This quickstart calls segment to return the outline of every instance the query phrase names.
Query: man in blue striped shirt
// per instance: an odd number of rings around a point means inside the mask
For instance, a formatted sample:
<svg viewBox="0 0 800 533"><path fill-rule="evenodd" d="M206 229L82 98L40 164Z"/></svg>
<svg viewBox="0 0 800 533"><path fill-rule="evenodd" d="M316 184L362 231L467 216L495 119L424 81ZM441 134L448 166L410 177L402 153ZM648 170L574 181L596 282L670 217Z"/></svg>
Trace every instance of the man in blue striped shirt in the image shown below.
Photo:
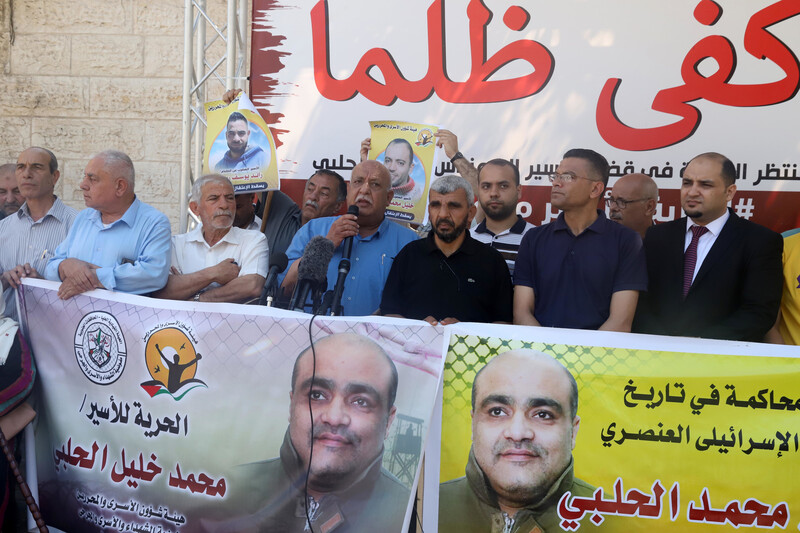
<svg viewBox="0 0 800 533"><path fill-rule="evenodd" d="M25 277L39 278L55 249L66 236L78 212L63 203L54 193L54 188L60 176L56 156L46 148L32 147L25 150L19 155L15 170L15 182L24 200L23 205L0 222L0 233L3 237L3 245L0 249L0 268L7 316L17 320L16 306L13 300L21 279Z"/></svg>

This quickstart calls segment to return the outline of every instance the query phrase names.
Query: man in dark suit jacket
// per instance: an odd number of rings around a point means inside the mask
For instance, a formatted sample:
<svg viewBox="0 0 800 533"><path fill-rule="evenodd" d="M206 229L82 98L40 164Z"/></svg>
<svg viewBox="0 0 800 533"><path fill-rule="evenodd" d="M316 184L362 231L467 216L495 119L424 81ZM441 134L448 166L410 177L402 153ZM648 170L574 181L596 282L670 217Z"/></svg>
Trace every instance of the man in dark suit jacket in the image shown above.
<svg viewBox="0 0 800 533"><path fill-rule="evenodd" d="M633 330L642 333L737 340L760 341L775 322L781 298L781 273L782 241L779 235L759 225L742 219L726 207L736 193L734 164L719 153L704 153L692 159L684 171L681 189L681 205L687 217L649 228L644 242L649 280L648 292L643 294L639 304Z"/></svg>

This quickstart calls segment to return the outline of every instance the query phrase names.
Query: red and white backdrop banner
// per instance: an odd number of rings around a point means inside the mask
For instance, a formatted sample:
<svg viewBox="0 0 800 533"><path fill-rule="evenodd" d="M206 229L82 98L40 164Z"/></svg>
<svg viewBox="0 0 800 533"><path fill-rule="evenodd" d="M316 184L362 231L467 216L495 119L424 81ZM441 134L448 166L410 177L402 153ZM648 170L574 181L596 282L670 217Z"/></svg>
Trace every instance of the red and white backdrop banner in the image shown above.
<svg viewBox="0 0 800 533"><path fill-rule="evenodd" d="M700 0L655 1L523 0L409 0L402 3L370 0L253 0L251 98L272 129L277 145L282 189L299 197L303 180L320 167L342 170L346 178L358 158L360 141L369 135L369 120L397 120L437 124L458 134L460 149L477 163L498 156L516 161L524 184L520 213L535 225L550 221L556 214L549 204L549 175L568 148L591 147L606 156L612 166L612 180L632 171L653 175L662 191L658 222L680 217L679 190L682 170L692 156L708 151L720 151L736 163L740 179L732 207L738 215L781 231L800 226L800 138L797 133L800 35L800 3L796 0ZM435 174L451 173L452 167L443 156Z"/></svg>

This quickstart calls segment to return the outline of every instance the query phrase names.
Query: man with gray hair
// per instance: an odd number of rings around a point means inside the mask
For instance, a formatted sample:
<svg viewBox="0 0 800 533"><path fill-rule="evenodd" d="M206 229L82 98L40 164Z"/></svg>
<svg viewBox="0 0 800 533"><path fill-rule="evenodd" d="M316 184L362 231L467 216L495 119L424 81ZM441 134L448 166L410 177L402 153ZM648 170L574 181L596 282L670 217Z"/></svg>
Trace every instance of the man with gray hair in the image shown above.
<svg viewBox="0 0 800 533"><path fill-rule="evenodd" d="M434 325L440 323L444 325L460 321L479 322L512 322L512 287L507 265L501 254L491 247L473 239L467 230L476 212L472 187L463 177L446 174L432 183L430 192L428 210L432 230L426 239L417 240L405 246L395 258L384 288L381 309L382 314L424 320Z"/></svg>
<svg viewBox="0 0 800 533"><path fill-rule="evenodd" d="M234 189L229 178L216 174L210 174L200 178L193 184L189 208L201 219L201 223L189 232L172 237L172 256L170 273L166 286L154 295L161 298L185 300L241 303L259 297L268 268L268 249L266 237L259 231L243 229L233 226L236 208Z"/></svg>
<svg viewBox="0 0 800 533"><path fill-rule="evenodd" d="M139 200L134 193L135 175L133 163L127 155L119 151L107 150L94 156L87 165L80 185L87 208L78 214L67 237L57 248L45 269L45 279L62 282L57 295L63 300L78 294L98 288L137 294L146 294L162 288L168 279L171 229L167 216Z"/></svg>

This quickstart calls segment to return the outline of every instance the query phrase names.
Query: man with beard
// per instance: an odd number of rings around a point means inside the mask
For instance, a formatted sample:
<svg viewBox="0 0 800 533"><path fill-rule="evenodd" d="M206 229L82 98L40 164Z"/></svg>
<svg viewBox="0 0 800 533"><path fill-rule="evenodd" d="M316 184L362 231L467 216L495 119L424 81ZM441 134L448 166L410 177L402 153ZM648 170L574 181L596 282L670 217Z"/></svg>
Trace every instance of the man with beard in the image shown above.
<svg viewBox="0 0 800 533"><path fill-rule="evenodd" d="M233 185L227 177L212 174L201 177L193 185L189 207L201 220L202 224L187 233L173 236L172 256L170 273L166 286L156 293L156 297L180 300L241 303L259 297L268 267L268 248L266 239L261 232L233 227L236 206Z"/></svg>
<svg viewBox="0 0 800 533"><path fill-rule="evenodd" d="M328 533L397 532L401 530L411 491L382 466L384 445L396 413L395 400L398 384L398 373L394 363L382 348L370 338L352 333L340 333L323 338L304 351L296 358L292 373L288 428L278 457L267 461L242 465L239 479L234 479L230 484L232 504L248 515L218 525L210 530L243 532L258 531L297 533L310 530Z"/></svg>
<svg viewBox="0 0 800 533"><path fill-rule="evenodd" d="M521 192L519 171L516 165L505 159L493 159L478 166L478 195L479 203L485 215L485 219L473 229L472 235L476 240L490 245L501 253L506 260L510 272L512 276L520 243L525 233L534 226L523 219L516 211Z"/></svg>
<svg viewBox="0 0 800 533"><path fill-rule="evenodd" d="M333 290L338 276L338 266L343 256L345 239L352 236L351 266L344 288L342 300L345 316L362 316L372 314L378 309L383 288L395 255L408 243L418 238L414 232L387 219L384 214L393 196L390 174L384 165L374 160L368 160L357 165L352 171L347 198L348 206L359 206L358 215L346 214L339 217L316 218L303 226L297 233L287 251L290 264L282 286L287 294L292 292L298 280L298 265L308 243L315 236L323 236L333 242L335 250L327 271L328 290Z"/></svg>
<svg viewBox="0 0 800 533"><path fill-rule="evenodd" d="M505 260L498 251L472 238L467 229L476 212L472 188L464 178L454 175L448 175L435 180L431 187L428 209L432 229L427 238L407 244L396 257L384 288L381 311L385 315L425 320L433 325L440 323L444 325L461 321L476 322L510 322L512 318L512 286Z"/></svg>
<svg viewBox="0 0 800 533"><path fill-rule="evenodd" d="M572 455L580 423L577 413L578 401L577 384L567 368L547 354L530 350L513 350L497 355L478 371L473 381L472 394L472 446L466 467L466 476L443 483L440 487L439 532L445 533L498 532L517 533L562 531L557 510L559 499L568 490L573 496L590 497L595 488L574 476L574 461Z"/></svg>
<svg viewBox="0 0 800 533"><path fill-rule="evenodd" d="M261 147L256 145L249 145L250 125L246 117L238 111L234 111L229 115L226 127L226 139L228 150L215 166L215 171L228 173L228 171L253 169L262 169L268 166L268 157Z"/></svg>
<svg viewBox="0 0 800 533"><path fill-rule="evenodd" d="M680 219L655 226L647 234L644 245L649 283L637 310L634 331L643 333L760 342L776 321L782 294L782 260L783 242L780 235L762 226L739 217L728 206L736 193L736 168L730 159L719 153L709 152L694 157L685 168L680 192L681 204L686 216Z"/></svg>

